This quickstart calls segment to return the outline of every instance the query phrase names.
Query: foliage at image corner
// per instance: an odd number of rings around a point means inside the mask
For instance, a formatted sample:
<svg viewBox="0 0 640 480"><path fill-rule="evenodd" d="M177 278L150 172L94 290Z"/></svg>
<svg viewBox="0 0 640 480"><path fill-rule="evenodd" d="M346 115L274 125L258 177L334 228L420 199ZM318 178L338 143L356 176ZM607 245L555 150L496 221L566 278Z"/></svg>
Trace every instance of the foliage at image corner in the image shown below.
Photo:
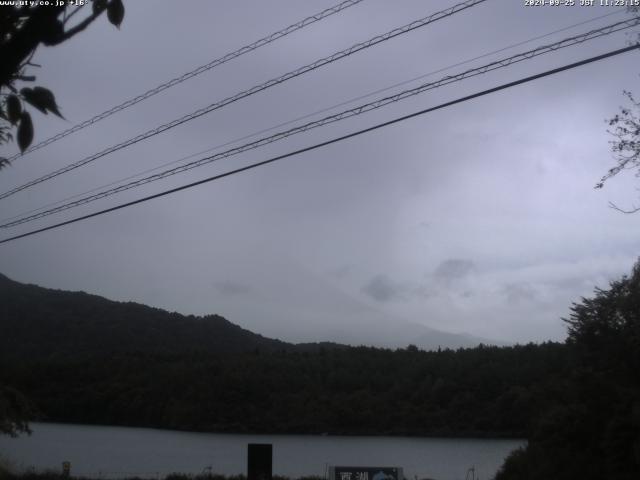
<svg viewBox="0 0 640 480"><path fill-rule="evenodd" d="M9 480L12 476L14 474L14 470L9 460L5 458L0 453L0 480Z"/></svg>
<svg viewBox="0 0 640 480"><path fill-rule="evenodd" d="M27 70L39 66L31 62L36 49L41 45L49 47L59 45L83 31L96 19L106 11L109 22L119 28L124 18L125 10L122 0L94 0L81 6L23 5L10 7L4 6L0 8L0 56L3 60L0 64L0 145L8 143L16 139L21 152L25 151L32 143L34 136L33 120L28 108L35 108L43 114L51 113L64 119L52 91L42 86L26 86L19 88L18 83L33 83L36 79L35 75L27 74ZM90 3L92 10L79 21L72 18ZM9 160L5 157L0 157L0 169L9 165Z"/></svg>
<svg viewBox="0 0 640 480"><path fill-rule="evenodd" d="M628 104L621 107L619 112L607 121L609 128L608 132L614 138L610 142L612 153L617 164L610 168L595 186L596 189L602 189L606 181L626 170L635 170L635 176L640 178L640 103L634 96L632 92L625 90L623 93L627 100ZM635 213L640 211L640 206L632 205L631 208L623 209L610 202L611 207L624 213Z"/></svg>
<svg viewBox="0 0 640 480"><path fill-rule="evenodd" d="M606 120L609 128L608 133L614 138L609 142L616 165L610 168L595 185L595 189L602 189L608 180L627 170L635 170L635 176L640 178L640 103L631 91L624 90L623 95L626 99L626 105L620 107L617 114ZM628 208L622 208L610 201L609 206L615 210L627 214L640 212L640 207L634 204ZM628 6L627 12L636 16L640 15L640 6ZM629 41L630 45L640 45L640 34L633 40Z"/></svg>
<svg viewBox="0 0 640 480"><path fill-rule="evenodd" d="M37 413L36 409L28 399L21 393L12 387L0 385L0 433L14 437L20 434L31 434L28 423Z"/></svg>
<svg viewBox="0 0 640 480"><path fill-rule="evenodd" d="M568 324L568 345L576 360L560 391L548 393L557 396L556 400L539 414L533 424L528 446L512 453L496 476L496 480L556 479L577 478L584 480L599 479L634 480L640 477L640 371L640 260L630 274L610 283L609 289L596 288L593 296L573 305L570 317L564 321Z"/></svg>
<svg viewBox="0 0 640 480"><path fill-rule="evenodd" d="M31 84L37 79L34 75L28 74L27 70L39 66L31 62L36 49L41 45L50 47L62 44L86 29L95 20L105 12L110 23L119 28L124 18L125 10L122 0L93 0L75 8L68 5L60 6L30 4L0 7L0 99L0 146L12 142L15 138L22 154L31 144L34 137L34 126L29 108L34 108L44 114L51 113L64 119L53 92L42 86L19 86L24 83ZM16 435L20 433L29 433L27 420L32 412L32 406L24 396L14 389L0 385L0 434ZM90 5L90 11L79 22L74 16ZM0 170L10 165L8 157L0 156Z"/></svg>

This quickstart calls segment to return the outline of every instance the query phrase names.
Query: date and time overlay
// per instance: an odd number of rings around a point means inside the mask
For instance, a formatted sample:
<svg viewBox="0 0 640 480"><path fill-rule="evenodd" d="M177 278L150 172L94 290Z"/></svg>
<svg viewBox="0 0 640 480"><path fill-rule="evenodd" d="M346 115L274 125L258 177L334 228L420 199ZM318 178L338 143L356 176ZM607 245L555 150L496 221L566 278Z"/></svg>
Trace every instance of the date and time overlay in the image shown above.
<svg viewBox="0 0 640 480"><path fill-rule="evenodd" d="M595 6L630 7L640 7L640 0L523 0L524 7L572 7L576 6L589 7ZM6 5L19 6L82 6L91 2L88 0L4 0L0 2L0 6Z"/></svg>
<svg viewBox="0 0 640 480"><path fill-rule="evenodd" d="M601 6L608 7L606 6L619 7L640 7L640 0L524 0L524 6L533 7L537 6L542 7L572 7L576 6L589 7Z"/></svg>

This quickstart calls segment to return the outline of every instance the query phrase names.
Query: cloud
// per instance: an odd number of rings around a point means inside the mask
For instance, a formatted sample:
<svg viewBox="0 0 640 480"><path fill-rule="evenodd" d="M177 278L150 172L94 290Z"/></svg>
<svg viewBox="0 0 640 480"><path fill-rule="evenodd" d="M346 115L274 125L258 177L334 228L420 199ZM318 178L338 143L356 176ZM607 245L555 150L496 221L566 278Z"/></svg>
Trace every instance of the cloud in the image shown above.
<svg viewBox="0 0 640 480"><path fill-rule="evenodd" d="M452 282L466 277L470 274L476 272L476 266L471 260L463 259L447 259L439 264L434 273L434 277L439 281L443 283L448 284Z"/></svg>
<svg viewBox="0 0 640 480"><path fill-rule="evenodd" d="M215 288L222 294L232 296L245 295L251 293L251 288L245 284L232 282L228 281L218 282L214 284Z"/></svg>
<svg viewBox="0 0 640 480"><path fill-rule="evenodd" d="M401 298L401 295L404 290L404 288L394 282L387 276L383 274L380 274L373 277L363 288L362 291L375 300L381 302L387 302Z"/></svg>
<svg viewBox="0 0 640 480"><path fill-rule="evenodd" d="M538 297L536 290L528 283L510 283L504 286L503 290L507 303L511 305L516 304L536 301Z"/></svg>
<svg viewBox="0 0 640 480"><path fill-rule="evenodd" d="M351 265L345 265L338 267L328 271L328 275L331 277L338 279L342 279L346 278L352 273L352 269L353 269Z"/></svg>

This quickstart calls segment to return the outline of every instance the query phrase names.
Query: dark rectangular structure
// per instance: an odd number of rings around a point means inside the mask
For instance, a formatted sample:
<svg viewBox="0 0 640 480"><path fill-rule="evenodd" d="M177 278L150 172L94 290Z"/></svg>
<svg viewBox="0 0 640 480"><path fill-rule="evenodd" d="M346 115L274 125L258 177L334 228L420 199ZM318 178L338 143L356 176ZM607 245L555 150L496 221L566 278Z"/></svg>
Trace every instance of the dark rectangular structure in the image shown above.
<svg viewBox="0 0 640 480"><path fill-rule="evenodd" d="M272 444L248 444L247 476L247 480L272 480L272 453L273 451Z"/></svg>

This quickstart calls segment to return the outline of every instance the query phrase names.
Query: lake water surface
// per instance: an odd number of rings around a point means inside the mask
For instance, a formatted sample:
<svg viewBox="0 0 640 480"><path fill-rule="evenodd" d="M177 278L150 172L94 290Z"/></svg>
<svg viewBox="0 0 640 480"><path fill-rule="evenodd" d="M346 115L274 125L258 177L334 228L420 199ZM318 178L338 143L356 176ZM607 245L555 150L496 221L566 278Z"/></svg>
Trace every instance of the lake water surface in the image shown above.
<svg viewBox="0 0 640 480"><path fill-rule="evenodd" d="M209 466L213 473L229 474L246 474L247 443L273 443L273 474L295 477L307 475L324 475L328 465L381 466L402 466L407 479L430 477L437 480L453 480L464 479L469 467L475 467L476 479L490 480L507 455L526 442L515 440L416 438L402 437L347 437L300 435L253 435L196 433L137 428L37 423L32 423L32 436L22 436L16 439L0 435L0 455L17 469L60 469L63 461L71 462L71 475L113 478L134 475L144 477L159 478L171 472L202 473Z"/></svg>

